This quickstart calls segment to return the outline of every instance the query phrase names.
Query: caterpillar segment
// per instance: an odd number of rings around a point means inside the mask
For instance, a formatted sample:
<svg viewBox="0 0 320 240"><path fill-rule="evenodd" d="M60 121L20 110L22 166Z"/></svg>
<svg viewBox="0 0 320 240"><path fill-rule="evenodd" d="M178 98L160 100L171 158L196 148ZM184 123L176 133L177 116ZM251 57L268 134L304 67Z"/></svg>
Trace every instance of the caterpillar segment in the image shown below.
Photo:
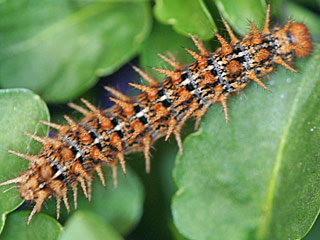
<svg viewBox="0 0 320 240"><path fill-rule="evenodd" d="M28 219L29 224L35 213L41 210L43 202L48 198L53 197L57 198L57 218L59 218L62 199L66 208L70 210L67 196L68 188L72 188L74 201L74 208L77 208L77 196L79 182L85 196L90 200L93 175L95 171L105 187L105 180L102 170L102 166L106 165L112 168L114 186L117 187L117 167L120 163L122 171L126 173L125 155L134 152L140 151L144 153L146 164L146 172L150 172L151 163L150 154L151 145L159 138L164 136L167 141L171 135L175 136L181 155L183 151L180 132L185 122L190 118L196 118L195 129L198 129L201 120L211 104L218 103L222 105L226 122L229 120L227 102L230 94L242 91L252 80L267 91L268 89L260 78L271 72L276 64L281 65L292 72L296 70L292 67L294 57L306 57L311 53L312 49L311 37L306 26L301 23L294 23L290 20L281 28L269 29L270 6L268 5L264 27L261 33L251 22L251 31L240 40L236 36L223 18L222 21L230 37L230 44L216 32L215 35L222 46L214 52L209 52L197 36L189 35L200 53L185 49L195 59L191 65L183 66L169 53L167 57L159 55L162 59L170 64L174 70L152 68L156 71L165 75L164 81L159 83L149 75L136 67L132 67L149 85L129 84L142 92L134 98L125 95L110 87L104 87L114 96L109 99L115 103L111 109L100 110L84 99L81 99L85 107L71 103L67 104L75 110L83 114L84 118L78 123L65 115L68 125L60 125L44 121L40 122L56 130L58 134L53 138L26 134L42 144L43 148L39 155L28 155L10 150L9 152L30 161L29 169L20 176L2 183L0 185L19 184L19 192L22 199L34 201L35 205Z"/></svg>

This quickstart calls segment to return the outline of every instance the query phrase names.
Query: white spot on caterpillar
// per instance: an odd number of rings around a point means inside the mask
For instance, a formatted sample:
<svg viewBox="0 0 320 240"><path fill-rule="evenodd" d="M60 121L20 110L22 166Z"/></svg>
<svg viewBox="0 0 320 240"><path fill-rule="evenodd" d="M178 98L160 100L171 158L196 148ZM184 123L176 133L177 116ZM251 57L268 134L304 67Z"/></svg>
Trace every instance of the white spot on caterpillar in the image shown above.
<svg viewBox="0 0 320 240"><path fill-rule="evenodd" d="M122 129L122 125L121 124L117 125L114 129L116 131L118 131Z"/></svg>

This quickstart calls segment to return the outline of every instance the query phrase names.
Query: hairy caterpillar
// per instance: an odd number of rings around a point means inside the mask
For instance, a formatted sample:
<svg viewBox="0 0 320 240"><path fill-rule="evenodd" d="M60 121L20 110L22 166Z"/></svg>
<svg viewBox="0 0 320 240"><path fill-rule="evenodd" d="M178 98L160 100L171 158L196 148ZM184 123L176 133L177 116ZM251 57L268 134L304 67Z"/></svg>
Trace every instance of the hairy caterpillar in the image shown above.
<svg viewBox="0 0 320 240"><path fill-rule="evenodd" d="M31 156L9 151L30 161L30 167L23 175L3 183L0 186L13 183L19 183L21 197L26 200L34 200L36 204L28 220L29 223L34 214L41 209L43 202L48 198L54 195L57 199L57 218L59 218L60 203L62 199L69 210L67 192L69 185L73 189L75 208L77 203L77 185L80 184L87 198L91 199L91 187L93 171L97 172L103 184L105 184L101 168L102 163L106 163L113 169L115 186L116 184L116 168L119 162L124 173L126 172L124 155L136 151L143 151L146 159L146 171L150 171L150 159L149 154L150 148L154 141L163 136L168 139L171 134L175 134L181 153L182 147L180 131L186 120L192 117L196 117L196 128L210 105L217 102L221 103L225 113L226 121L228 121L227 108L227 100L230 93L241 91L251 80L268 89L258 78L272 71L275 64L280 64L290 70L295 71L290 65L293 61L294 56L301 57L309 55L312 48L311 39L307 29L302 23L293 23L289 20L282 29L276 28L269 32L269 7L265 25L261 34L251 22L252 30L239 41L228 25L223 21L231 39L231 44L227 43L219 34L215 34L222 47L212 53L208 52L198 38L192 37L201 54L186 49L195 58L195 62L187 66L182 66L172 58L161 57L172 66L175 70L154 69L168 76L163 83L159 83L137 68L134 69L148 82L150 86L132 85L143 92L134 99L124 95L111 88L105 88L115 96L110 99L117 104L109 110L101 111L85 100L82 100L89 110L71 103L71 107L84 114L85 118L78 123L66 116L69 126L63 126L52 123L41 122L58 130L56 138L44 138L29 134L44 145L42 152L38 155Z"/></svg>

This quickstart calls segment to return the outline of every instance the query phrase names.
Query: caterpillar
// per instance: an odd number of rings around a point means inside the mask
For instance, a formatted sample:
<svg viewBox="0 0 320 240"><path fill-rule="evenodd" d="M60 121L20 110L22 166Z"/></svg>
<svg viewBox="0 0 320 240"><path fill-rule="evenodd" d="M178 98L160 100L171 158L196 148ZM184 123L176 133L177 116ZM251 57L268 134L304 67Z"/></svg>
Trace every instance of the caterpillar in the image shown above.
<svg viewBox="0 0 320 240"><path fill-rule="evenodd" d="M40 122L58 131L55 137L42 137L27 133L27 135L43 144L42 152L37 155L28 155L10 150L9 152L30 161L29 169L21 175L0 184L2 186L15 183L19 184L19 192L22 199L34 201L35 205L28 219L28 225L35 213L40 211L45 200L52 197L57 198L57 218L59 220L61 201L70 212L69 200L67 195L69 187L73 190L74 208L77 209L77 196L79 183L87 199L91 200L91 187L94 171L105 186L105 180L102 170L103 164L112 167L114 185L117 186L117 165L121 166L123 173L126 173L126 166L125 155L134 152L140 151L144 153L146 164L146 172L150 172L150 147L159 138L164 136L166 141L171 135L175 136L181 155L183 151L180 132L185 122L190 118L195 118L195 129L197 129L202 118L211 104L220 103L224 111L226 122L228 122L227 100L230 94L243 90L251 80L267 90L267 86L259 79L273 71L275 64L283 65L286 69L296 72L292 66L294 57L302 58L308 56L312 51L312 44L311 37L306 26L301 23L293 23L291 19L281 28L269 29L270 4L268 5L265 24L261 33L250 21L251 31L240 40L236 36L223 18L222 21L230 37L230 44L220 34L214 33L221 45L215 52L208 52L198 37L190 35L200 53L185 49L196 60L189 65L184 66L177 62L174 57L159 56L172 66L173 70L152 68L166 76L164 81L160 83L138 68L134 68L140 76L148 82L148 86L129 83L142 92L136 97L129 97L110 87L104 87L114 96L110 98L116 105L106 110L100 110L84 99L81 100L87 108L69 102L70 107L83 114L84 118L78 123L65 115L68 125L60 125L50 122L42 121Z"/></svg>

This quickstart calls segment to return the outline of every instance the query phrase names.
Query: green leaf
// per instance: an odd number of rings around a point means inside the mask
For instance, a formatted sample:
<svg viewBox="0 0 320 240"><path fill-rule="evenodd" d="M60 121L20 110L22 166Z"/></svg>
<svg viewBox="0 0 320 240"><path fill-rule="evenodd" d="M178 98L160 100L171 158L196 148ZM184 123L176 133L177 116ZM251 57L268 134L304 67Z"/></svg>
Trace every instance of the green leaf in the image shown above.
<svg viewBox="0 0 320 240"><path fill-rule="evenodd" d="M169 52L176 57L177 61L182 62L182 64L190 63L194 60L182 47L193 49L195 48L194 44L191 39L178 34L171 29L171 27L163 25L155 21L154 26L150 35L145 41L141 50L140 59L140 64L143 69L147 69L151 67L164 68L170 68L170 65L160 58L157 54L159 53L163 55L168 57L167 54ZM164 75L154 71L149 72L158 79L162 81Z"/></svg>
<svg viewBox="0 0 320 240"><path fill-rule="evenodd" d="M1 1L0 6L0 40L1 44L0 51L1 58L0 67L0 83L2 87L26 87L40 94L49 102L64 102L77 97L90 88L97 82L99 76L110 74L116 70L136 54L141 43L149 33L151 21L149 3L136 1L118 2L108 1L66 1L62 0L50 1L22 0L14 0L10 1Z"/></svg>
<svg viewBox="0 0 320 240"><path fill-rule="evenodd" d="M30 132L38 135L47 135L48 131L47 127L39 123L39 120L49 120L49 114L46 104L41 100L39 96L26 89L10 89L8 90L0 90L0 106L1 110L0 125L0 183L19 176L22 171L26 169L28 165L28 161L9 153L8 150L13 150L19 152L30 154L34 154L38 153L42 146L23 134L26 132ZM0 187L0 212L1 216L0 223L0 234L3 228L6 214L16 209L22 202L22 200L17 190L17 185L13 184Z"/></svg>
<svg viewBox="0 0 320 240"><path fill-rule="evenodd" d="M67 223L64 231L59 238L59 240L98 240L102 239L115 240L119 240L123 239L113 228L112 226L108 225L97 215L88 211L84 212L83 211L79 211L73 215Z"/></svg>
<svg viewBox="0 0 320 240"><path fill-rule="evenodd" d="M118 187L115 189L113 185L111 173L109 168L104 171L107 184L107 186L103 187L98 177L95 177L92 188L92 198L90 203L85 197L80 188L78 192L78 210L89 210L95 213L115 228L119 232L123 234L127 233L137 224L141 217L143 208L144 193L142 184L136 174L127 166L127 173L125 176L119 168L118 170ZM48 201L46 205L48 209L43 209L43 212L48 213L53 216L56 216L56 199ZM61 208L61 216L60 221L64 222L69 215L63 205ZM69 198L72 202L72 193ZM73 208L70 214L75 212Z"/></svg>
<svg viewBox="0 0 320 240"><path fill-rule="evenodd" d="M312 227L312 228L308 233L303 239L304 240L316 240L320 239L320 216L318 215L317 221L315 223Z"/></svg>
<svg viewBox="0 0 320 240"><path fill-rule="evenodd" d="M44 214L36 214L28 226L26 223L30 214L30 211L20 211L9 214L5 227L1 235L1 240L54 240L58 239L59 234L62 232L62 226L53 218Z"/></svg>
<svg viewBox="0 0 320 240"><path fill-rule="evenodd" d="M242 35L243 35L249 32L249 23L248 25L249 20L253 22L258 28L262 27L265 20L266 12L266 5L264 0L210 0L215 2L219 10L222 15L235 31Z"/></svg>
<svg viewBox="0 0 320 240"><path fill-rule="evenodd" d="M197 35L202 39L211 39L213 36L213 31L217 30L215 23L211 16L209 11L205 5L203 0L174 0L176 1L168 0L156 0L156 4L154 9L155 15L158 19L160 21L164 23L173 25L173 28L178 32L186 35L189 33Z"/></svg>
<svg viewBox="0 0 320 240"><path fill-rule="evenodd" d="M229 122L227 126L220 106L214 105L206 116L199 131L189 136L184 143L185 152L183 156L178 156L175 167L174 176L179 189L173 201L172 208L175 224L184 235L191 239L230 239L237 240L252 239L267 240L300 239L308 232L319 212L320 200L320 164L319 160L320 152L320 110L319 106L320 92L320 52L318 44L313 54L308 59L296 61L298 73L292 73L282 67L277 68L277 73L270 76L271 81L266 81L271 91L267 92L253 83L248 88L240 97L232 98L229 102Z"/></svg>

